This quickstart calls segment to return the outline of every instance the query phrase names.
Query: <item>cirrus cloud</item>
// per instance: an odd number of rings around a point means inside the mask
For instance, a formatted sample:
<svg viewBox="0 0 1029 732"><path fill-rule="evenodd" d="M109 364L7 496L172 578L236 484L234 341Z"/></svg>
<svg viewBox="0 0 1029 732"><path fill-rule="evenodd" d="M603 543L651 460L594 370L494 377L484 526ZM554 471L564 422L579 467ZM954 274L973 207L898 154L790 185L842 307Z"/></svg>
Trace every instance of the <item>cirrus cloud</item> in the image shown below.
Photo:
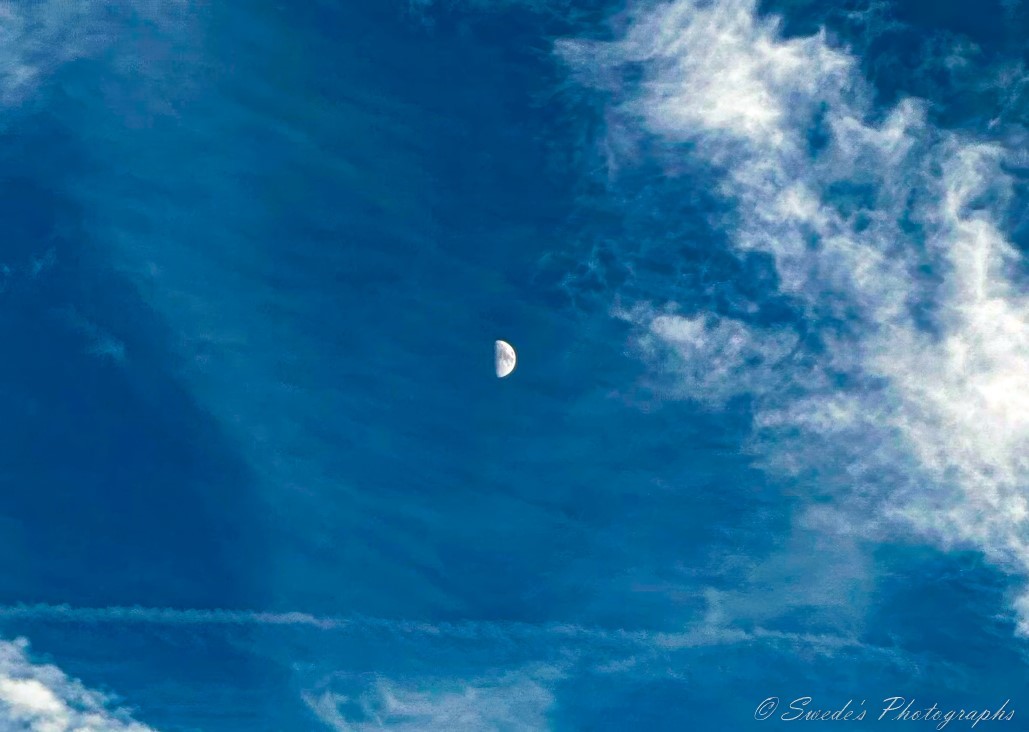
<svg viewBox="0 0 1029 732"><path fill-rule="evenodd" d="M669 171L679 159L700 160L712 174L709 184L730 212L716 221L738 256L758 253L774 262L776 298L786 298L796 316L792 325L769 325L757 315L749 320L712 311L672 312L643 301L616 311L637 325L641 354L673 381L667 393L720 406L730 395L747 394L753 407L753 444L767 465L785 475L810 477L844 511L860 507L871 535L900 532L928 539L945 548L976 548L1002 568L1029 577L1029 300L1020 272L1021 256L1004 230L1017 185L1003 166L1016 153L1000 143L942 129L930 121L926 103L911 98L881 110L855 56L831 44L825 33L786 38L776 17L762 17L753 0L678 1L642 6L614 41L567 40L557 47L578 78L603 89L610 96L608 138L638 138L640 128L655 141ZM1025 598L1019 602L1022 632L1029 633Z"/></svg>

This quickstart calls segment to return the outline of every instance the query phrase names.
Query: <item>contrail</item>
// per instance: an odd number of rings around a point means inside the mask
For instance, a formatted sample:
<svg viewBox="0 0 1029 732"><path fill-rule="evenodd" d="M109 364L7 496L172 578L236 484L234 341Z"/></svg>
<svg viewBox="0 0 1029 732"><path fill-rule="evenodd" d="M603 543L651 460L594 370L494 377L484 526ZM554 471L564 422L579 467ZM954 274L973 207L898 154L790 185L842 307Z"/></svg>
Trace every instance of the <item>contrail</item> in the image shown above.
<svg viewBox="0 0 1029 732"><path fill-rule="evenodd" d="M94 624L103 623L129 623L171 625L267 625L308 626L325 630L340 628L349 622L342 618L321 617L299 612L286 612L282 613L224 609L181 609L138 606L76 607L65 604L18 604L0 607L0 619L44 620L58 622Z"/></svg>
<svg viewBox="0 0 1029 732"><path fill-rule="evenodd" d="M800 644L827 652L848 648L887 652L894 656L893 650L871 647L857 639L828 635L798 634L757 628L749 631L703 622L679 631L669 632L648 629L632 630L552 622L539 624L511 621L467 621L435 623L420 621L362 616L328 616L297 612L275 612L228 609L192 609L137 606L80 607L63 604L17 604L0 607L0 620L24 620L80 624L132 624L178 626L276 626L313 629L318 631L364 633L374 632L402 636L429 636L485 642L508 643L545 639L593 645L607 645L668 652L684 649L752 642Z"/></svg>
<svg viewBox="0 0 1029 732"><path fill-rule="evenodd" d="M654 634L648 631L632 631L556 623L536 624L511 621L469 621L434 623L420 621L362 616L323 616L300 612L274 612L226 609L192 609L137 606L79 607L63 604L17 604L0 607L0 620L24 620L87 624L214 625L243 626L286 626L311 628L326 631L377 631L405 635L428 635L483 640L516 640L531 637L548 636L597 641L644 643Z"/></svg>

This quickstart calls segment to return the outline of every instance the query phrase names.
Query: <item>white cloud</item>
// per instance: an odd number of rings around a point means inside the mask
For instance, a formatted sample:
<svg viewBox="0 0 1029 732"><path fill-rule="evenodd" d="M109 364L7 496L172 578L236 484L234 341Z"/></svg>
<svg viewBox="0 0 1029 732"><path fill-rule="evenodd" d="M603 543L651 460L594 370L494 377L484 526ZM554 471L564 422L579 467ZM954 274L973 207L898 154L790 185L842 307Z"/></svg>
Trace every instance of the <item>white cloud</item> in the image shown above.
<svg viewBox="0 0 1029 732"><path fill-rule="evenodd" d="M725 222L736 250L768 253L775 264L779 293L788 297L816 339L788 358L789 332L740 323L709 313L670 315L641 304L630 309L643 354L679 382L669 393L715 404L744 391L754 398L754 438L772 467L791 473L816 475L820 489L831 486L841 511L854 504L875 509L868 526L904 527L945 546L976 547L1001 566L1029 576L1029 300L1018 274L1019 254L1005 237L1003 223L1013 184L1000 165L1008 150L934 127L922 102L905 99L882 115L853 55L829 45L824 34L786 40L774 19L759 17L754 0L678 1L645 8L615 42L565 41L557 48L576 71L611 91L620 125L635 125L668 143L669 155L693 155L718 170L715 186L735 214ZM611 84L620 68L643 67L639 83ZM1029 632L1028 602L1021 600L1023 630ZM823 135L822 145L811 144L812 130ZM629 134L616 126L610 135L620 139Z"/></svg>
<svg viewBox="0 0 1029 732"><path fill-rule="evenodd" d="M641 61L655 64L661 70L646 81L646 96L639 99L638 111L651 129L682 140L700 131L715 141L720 134L777 148L787 145L787 121L799 112L794 103L811 101L825 80L845 79L852 64L851 59L828 48L821 37L783 41L778 38L776 21L759 21L749 0L726 0L709 9L690 2L669 3L640 18L617 48L621 61Z"/></svg>
<svg viewBox="0 0 1029 732"><path fill-rule="evenodd" d="M27 655L27 643L23 641L0 641L0 729L24 732L153 732L152 728L134 721L124 711L113 708L110 699L100 693L89 690L54 666L32 663Z"/></svg>
<svg viewBox="0 0 1029 732"><path fill-rule="evenodd" d="M933 339L910 328L894 328L888 342L880 343L868 367L889 378L902 402L893 418L930 476L938 483L954 483L961 489L960 500L941 506L916 495L901 509L912 521L944 539L976 543L999 561L1024 569L1029 566L1029 346L1029 301L1009 276L1017 254L990 217L969 208L999 174L995 164L997 149L969 147L959 149L947 163L940 183L942 202L937 221L936 243L950 271L940 302L941 334Z"/></svg>
<svg viewBox="0 0 1029 732"><path fill-rule="evenodd" d="M549 684L556 676L552 669L544 668L503 674L495 678L478 679L468 682L449 682L399 683L377 678L353 697L329 691L304 694L304 700L321 721L338 732L360 732L364 730L452 730L456 732L475 732L486 729L501 729L513 732L548 728L547 717L554 700Z"/></svg>
<svg viewBox="0 0 1029 732"><path fill-rule="evenodd" d="M670 369L675 371L676 381L667 388L678 394L707 402L713 406L721 406L732 397L752 392L756 389L772 388L777 381L782 381L780 374L783 366L797 346L797 337L792 331L758 331L739 321L707 314L686 316L671 312L656 313L648 307L619 312L619 316L631 322L643 324L646 329L639 337L638 344L652 361L671 359Z"/></svg>

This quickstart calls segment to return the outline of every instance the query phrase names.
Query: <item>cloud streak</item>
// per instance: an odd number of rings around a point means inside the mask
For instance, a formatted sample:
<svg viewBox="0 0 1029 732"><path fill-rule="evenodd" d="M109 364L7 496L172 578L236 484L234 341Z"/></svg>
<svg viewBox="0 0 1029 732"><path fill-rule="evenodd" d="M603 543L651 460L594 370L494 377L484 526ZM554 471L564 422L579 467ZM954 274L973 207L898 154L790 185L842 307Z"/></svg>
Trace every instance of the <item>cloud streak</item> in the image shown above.
<svg viewBox="0 0 1029 732"><path fill-rule="evenodd" d="M771 643L797 643L827 652L845 648L861 648L873 652L877 650L856 639L830 635L794 633L758 628L746 630L729 627L714 618L709 618L678 631L612 628L564 623L527 623L504 621L425 622L405 619L358 616L322 616L299 612L281 613L243 610L162 608L135 606L107 607L74 607L69 605L36 604L0 606L0 620L13 620L83 624L133 624L165 626L236 626L281 627L343 633L380 633L489 642L508 642L549 639L571 645L599 645L645 649L671 650L759 641Z"/></svg>

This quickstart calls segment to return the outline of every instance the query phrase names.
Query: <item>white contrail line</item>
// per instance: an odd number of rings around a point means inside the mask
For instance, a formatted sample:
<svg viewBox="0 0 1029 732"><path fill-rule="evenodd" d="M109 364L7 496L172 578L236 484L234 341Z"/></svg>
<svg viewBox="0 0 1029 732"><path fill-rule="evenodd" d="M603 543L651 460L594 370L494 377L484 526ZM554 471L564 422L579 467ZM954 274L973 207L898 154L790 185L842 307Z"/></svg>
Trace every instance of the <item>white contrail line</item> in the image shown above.
<svg viewBox="0 0 1029 732"><path fill-rule="evenodd" d="M894 650L869 646L856 639L830 635L797 634L758 628L749 631L702 623L677 631L633 630L552 622L537 624L513 621L466 621L434 623L421 621L360 616L322 616L301 612L274 612L247 610L179 608L135 606L79 607L66 604L17 604L0 607L0 620L21 620L81 624L132 624L182 626L280 626L338 632L374 632L410 636L428 636L479 641L514 642L536 639L560 639L575 643L622 646L669 652L682 649L735 644L743 642L781 642L799 644L828 651L855 648L894 655Z"/></svg>
<svg viewBox="0 0 1029 732"><path fill-rule="evenodd" d="M308 626L327 630L344 626L347 621L341 618L320 617L305 613L289 612L284 613L223 609L190 609L137 606L81 607L63 604L18 604L0 607L0 619L44 620L58 622L95 624L100 623L130 623L176 625L269 625Z"/></svg>
<svg viewBox="0 0 1029 732"><path fill-rule="evenodd" d="M641 642L654 634L647 631L613 630L558 623L536 624L513 621L467 621L434 623L419 621L361 616L323 616L300 612L275 612L213 608L205 609L134 606L80 607L63 604L17 604L0 607L0 620L26 620L92 624L115 623L170 625L239 625L308 627L323 630L380 630L398 633L486 639L491 637L506 638L547 635L587 639Z"/></svg>

